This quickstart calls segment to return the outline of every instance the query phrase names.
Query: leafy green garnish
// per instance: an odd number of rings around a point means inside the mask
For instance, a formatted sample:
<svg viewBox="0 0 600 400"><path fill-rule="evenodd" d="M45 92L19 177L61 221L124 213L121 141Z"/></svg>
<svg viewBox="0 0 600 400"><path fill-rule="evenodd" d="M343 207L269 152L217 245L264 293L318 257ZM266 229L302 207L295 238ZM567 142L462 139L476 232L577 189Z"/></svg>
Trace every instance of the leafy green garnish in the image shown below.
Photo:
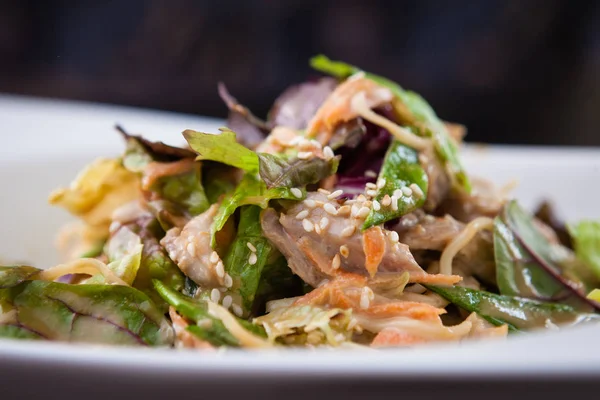
<svg viewBox="0 0 600 400"><path fill-rule="evenodd" d="M523 247L509 227L503 221L501 217L497 217L494 222L494 253L496 268L496 281L501 294L531 298L551 298L563 292L565 288L547 273L533 257L529 251Z"/></svg>
<svg viewBox="0 0 600 400"><path fill-rule="evenodd" d="M415 193L411 196L402 196L398 201L398 206L396 211L391 206L383 207L378 210L372 209L365 221L362 229L367 229L372 226L381 224L387 221L397 218L414 210L420 207L424 204L427 195L428 183L428 178L426 173L420 165L417 152L397 141L393 141L388 150L386 155L379 175L379 179L385 179L385 185L377 191L376 200L381 202L386 195L392 198L393 192L411 184L416 184L423 193L422 197Z"/></svg>
<svg viewBox="0 0 600 400"><path fill-rule="evenodd" d="M573 246L577 257L585 263L594 273L599 280L600 278L600 222L587 220L571 224L567 224L567 228L573 240Z"/></svg>
<svg viewBox="0 0 600 400"><path fill-rule="evenodd" d="M228 346L237 347L240 345L238 340L229 332L221 320L212 316L209 312L206 302L200 301L195 301L166 286L159 281L153 281L154 287L164 300L176 309L178 313L194 322L197 325L191 325L186 329L193 334L215 346ZM265 333L258 327L247 321L238 318L237 321L246 329L253 333L265 337Z"/></svg>
<svg viewBox="0 0 600 400"><path fill-rule="evenodd" d="M268 189L276 187L294 187L303 186L309 183L315 183L324 178L334 174L337 170L339 163L339 157L335 157L329 161L320 158L300 159L296 159L289 161L283 158L269 154L258 154L261 163L260 172L260 176L266 184Z"/></svg>
<svg viewBox="0 0 600 400"><path fill-rule="evenodd" d="M251 172L257 172L259 168L259 160L256 153L237 142L235 133L227 128L221 128L221 134L211 134L187 130L183 133L191 148L199 154L197 160L210 160L218 162Z"/></svg>
<svg viewBox="0 0 600 400"><path fill-rule="evenodd" d="M416 129L419 134L426 137L431 137L434 142L437 154L451 173L451 177L456 186L470 194L471 184L460 159L457 145L450 137L444 124L437 116L429 104L421 96L414 92L406 90L394 82L380 76L365 72L367 78L391 90L396 97L406 108L407 112L402 115L405 123ZM332 61L322 54L311 58L310 63L313 68L341 79L345 79L358 72L364 72L360 68L338 61Z"/></svg>
<svg viewBox="0 0 600 400"><path fill-rule="evenodd" d="M7 289L12 288L22 283L31 279L40 272L40 269L34 267L26 266L0 266L0 289Z"/></svg>
<svg viewBox="0 0 600 400"><path fill-rule="evenodd" d="M18 338L39 338L62 341L113 344L118 345L139 345L162 346L171 345L173 341L173 332L162 314L145 294L131 287L114 285L74 285L34 280L23 282L11 292L14 298L10 299L13 306L12 312L16 313L14 320L0 325L0 336ZM20 271L15 271L15 275L20 275Z"/></svg>
<svg viewBox="0 0 600 400"><path fill-rule="evenodd" d="M547 327L550 322L555 325L572 324L600 320L600 315L580 311L570 306L562 304L545 302L517 297L500 295L459 286L449 287L426 285L427 288L443 297L452 303L470 312L475 312L496 326L507 324L511 330L516 331Z"/></svg>
<svg viewBox="0 0 600 400"><path fill-rule="evenodd" d="M497 227L495 237L495 255L497 263L497 279L503 293L516 294L520 296L531 296L545 300L559 298L568 299L570 303L581 305L586 304L600 310L600 305L586 298L586 286L577 270L578 266L574 256L569 256L569 251L557 243L553 243L541 233L532 216L519 206L516 201L512 200L505 205L497 221Z"/></svg>
<svg viewBox="0 0 600 400"><path fill-rule="evenodd" d="M215 234L221 230L231 215L240 207L244 205L256 205L264 209L268 206L269 201L275 199L302 200L306 195L304 190L300 188L301 196L297 198L290 187L278 187L267 189L266 184L260 179L256 175L247 173L233 193L226 197L220 207L211 227L212 242L212 246L215 247Z"/></svg>
<svg viewBox="0 0 600 400"><path fill-rule="evenodd" d="M240 212L240 220L236 237L229 249L228 253L224 259L226 272L234 279L234 287L240 294L243 300L244 309L246 313L251 312L263 273L263 269L276 250L262 234L260 219L261 208L257 206L244 206ZM248 242L257 250L254 252L249 248Z"/></svg>

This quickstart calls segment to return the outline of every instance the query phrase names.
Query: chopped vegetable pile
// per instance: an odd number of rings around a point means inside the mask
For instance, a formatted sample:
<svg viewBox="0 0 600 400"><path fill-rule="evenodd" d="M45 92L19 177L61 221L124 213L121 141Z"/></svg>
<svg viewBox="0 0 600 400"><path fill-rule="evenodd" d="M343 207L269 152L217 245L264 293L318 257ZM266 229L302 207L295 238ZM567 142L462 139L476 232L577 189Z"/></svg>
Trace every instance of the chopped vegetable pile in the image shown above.
<svg viewBox="0 0 600 400"><path fill-rule="evenodd" d="M548 206L535 215L486 180L467 174L459 152L466 128L441 120L423 98L395 83L351 65L317 56L309 64L329 76L290 87L276 100L265 121L254 115L219 84L219 93L229 109L228 127L211 133L186 130L182 133L188 145L181 148L147 140L118 127L126 147L120 158L95 160L69 185L50 194L50 203L64 208L78 218L58 233L63 264L45 269L25 265L0 267L0 337L137 346L164 346L208 351L222 347L408 347L434 342L457 342L478 338L502 338L514 334L598 322L600 306L600 222L583 221L559 227Z"/></svg>

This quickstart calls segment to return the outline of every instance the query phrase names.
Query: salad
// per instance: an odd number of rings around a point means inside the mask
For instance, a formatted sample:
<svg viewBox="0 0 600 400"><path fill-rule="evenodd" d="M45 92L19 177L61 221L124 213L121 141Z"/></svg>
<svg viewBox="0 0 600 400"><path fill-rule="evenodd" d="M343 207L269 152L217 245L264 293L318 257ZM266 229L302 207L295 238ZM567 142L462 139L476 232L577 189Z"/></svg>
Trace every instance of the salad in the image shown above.
<svg viewBox="0 0 600 400"><path fill-rule="evenodd" d="M117 127L124 140L124 153L116 159L99 158L87 166L70 185L52 192L48 201L71 212L78 219L60 229L57 241L64 263L43 270L27 265L0 266L0 337L116 345L171 347L209 351L221 348L323 347L375 348L420 346L429 343L497 338L600 322L600 222L582 221L566 224L557 221L547 203L532 214L510 196L511 185L500 187L466 172L459 153L467 129L461 125L442 121L422 97L387 79L320 55L309 63L324 76L286 89L275 101L265 120L254 115L219 84L219 93L230 111L226 127L217 132L184 131L185 148L151 141Z"/></svg>

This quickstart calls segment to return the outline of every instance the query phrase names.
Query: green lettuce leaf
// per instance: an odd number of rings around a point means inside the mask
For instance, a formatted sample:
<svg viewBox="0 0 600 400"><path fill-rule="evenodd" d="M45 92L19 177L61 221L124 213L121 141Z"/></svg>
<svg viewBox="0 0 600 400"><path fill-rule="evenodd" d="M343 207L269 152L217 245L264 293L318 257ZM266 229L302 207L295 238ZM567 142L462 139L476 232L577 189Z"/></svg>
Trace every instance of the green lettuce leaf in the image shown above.
<svg viewBox="0 0 600 400"><path fill-rule="evenodd" d="M221 128L221 134L210 134L188 130L184 131L184 136L188 142L191 148L199 154L197 160L212 160L250 172L257 172L259 168L259 160L256 153L237 142L235 133L227 128Z"/></svg>
<svg viewBox="0 0 600 400"><path fill-rule="evenodd" d="M571 224L567 224L567 228L573 240L573 246L577 257L581 260L591 269L598 279L600 279L600 222L587 220Z"/></svg>
<svg viewBox="0 0 600 400"><path fill-rule="evenodd" d="M512 280L524 282L530 292L517 293L522 296L536 292L552 296L539 298L543 300L549 300L559 298L574 305L585 304L600 309L600 305L586 298L587 288L579 272L580 268L574 255L567 249L557 243L553 243L541 233L533 217L518 205L517 201L513 200L505 205L499 217L506 226L514 236L515 241L522 249L527 251L525 258L529 257L533 261L538 264L539 268L532 267L530 263L527 269L523 269L523 264L510 259L511 255L504 252L501 243L495 250L498 262L497 279L507 293L512 293L508 285ZM495 239L502 240L501 236L497 234ZM552 285L551 280L555 281Z"/></svg>
<svg viewBox="0 0 600 400"><path fill-rule="evenodd" d="M15 287L20 284L26 281L33 279L40 269L34 267L26 266L0 266L0 289L9 289Z"/></svg>
<svg viewBox="0 0 600 400"><path fill-rule="evenodd" d="M500 216L494 220L494 255L496 266L496 279L500 294L530 298L543 298L550 299L564 292L565 288L547 273L533 257L529 251L523 247L509 227L503 221Z"/></svg>
<svg viewBox="0 0 600 400"><path fill-rule="evenodd" d="M197 325L190 325L187 329L193 334L215 346L226 346L237 347L240 345L238 340L228 331L221 320L212 316L209 312L206 302L193 300L166 286L159 281L153 281L154 287L167 303L174 307L178 313L194 322ZM262 336L266 336L263 329L243 319L236 318L241 325L250 332Z"/></svg>
<svg viewBox="0 0 600 400"><path fill-rule="evenodd" d="M151 191L157 193L160 198L171 203L180 209L185 215L196 216L207 210L210 205L201 182L202 182L200 166L196 165L192 171L178 175L163 177L159 178L151 187Z"/></svg>
<svg viewBox="0 0 600 400"><path fill-rule="evenodd" d="M264 209L268 206L270 200L277 199L300 200L306 197L306 193L304 189L298 188L302 193L300 198L295 196L290 187L276 187L268 189L265 183L255 174L247 173L243 178L233 193L225 198L220 206L217 214L211 227L212 242L212 246L215 247L215 234L221 230L231 215L240 207L244 205L256 205Z"/></svg>
<svg viewBox="0 0 600 400"><path fill-rule="evenodd" d="M172 329L162 314L145 294L131 287L114 285L73 285L41 281L29 281L22 284L22 290L14 297L13 304L16 316L13 322L6 323L0 330L0 335L16 338L42 338L50 340L121 345L171 346L173 342L174 336Z"/></svg>
<svg viewBox="0 0 600 400"><path fill-rule="evenodd" d="M393 210L391 206L381 206L380 210L372 209L365 221L362 229L367 229L372 226L381 224L385 222L399 217L415 210L423 205L426 199L428 187L428 178L426 173L419 163L417 152L397 141L393 141L386 155L379 175L379 179L385 179L385 185L377 191L376 199L381 203L382 199L386 196L392 197L394 191L407 187L412 184L417 185L423 193L423 197L415 194L409 197L403 195L398 201L398 210Z"/></svg>
<svg viewBox="0 0 600 400"><path fill-rule="evenodd" d="M336 173L339 163L340 157L335 157L328 161L320 158L302 159L294 159L290 161L275 155L259 153L259 158L261 163L260 172L260 176L266 184L268 189L276 187L296 187L303 186L309 183L315 183L327 177Z"/></svg>
<svg viewBox="0 0 600 400"><path fill-rule="evenodd" d="M185 276L167 254L163 246L160 245L160 240L165 233L156 219L143 219L128 225L139 237L143 247L139 269L136 277L133 286L147 294L161 310L166 311L166 304L156 292L152 283L153 280L158 280L169 287L179 291L183 289Z"/></svg>
<svg viewBox="0 0 600 400"><path fill-rule="evenodd" d="M243 206L240 212L240 221L238 226L237 235L228 252L224 260L226 272L234 279L234 290L238 291L242 298L244 311L246 315L252 310L256 295L263 275L263 271L269 260L273 258L278 252L262 234L260 219L261 208L257 206ZM257 252L254 252L248 247L248 243L254 246ZM254 257L252 265L250 262Z"/></svg>
<svg viewBox="0 0 600 400"><path fill-rule="evenodd" d="M450 172L454 185L470 194L471 184L460 159L457 145L450 137L444 124L437 116L429 104L418 94L404 89L394 82L379 76L365 72L367 78L391 90L396 97L406 108L408 112L403 115L406 124L416 129L422 136L431 137L434 142L438 156ZM345 79L358 72L364 72L359 68L342 62L329 60L325 55L319 55L311 58L310 63L313 68L341 79Z"/></svg>
<svg viewBox="0 0 600 400"><path fill-rule="evenodd" d="M457 306L470 312L475 312L494 325L500 325L507 324L512 331L546 328L550 324L558 326L592 322L600 322L600 315L581 311L565 304L551 303L511 296L500 295L459 286L449 287L426 285L428 289L438 294Z"/></svg>

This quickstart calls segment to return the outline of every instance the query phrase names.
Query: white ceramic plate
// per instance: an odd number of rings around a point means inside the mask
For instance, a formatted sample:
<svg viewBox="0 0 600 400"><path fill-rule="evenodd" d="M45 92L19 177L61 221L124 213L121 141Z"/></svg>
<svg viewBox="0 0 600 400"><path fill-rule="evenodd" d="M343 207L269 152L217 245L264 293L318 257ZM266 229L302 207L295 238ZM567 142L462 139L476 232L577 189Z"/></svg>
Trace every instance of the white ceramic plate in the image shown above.
<svg viewBox="0 0 600 400"><path fill-rule="evenodd" d="M201 353L144 349L126 349L15 341L0 341L0 379L4 382L17 382L25 375L36 374L36 385L8 385L4 392L39 394L46 391L44 385L53 384L74 396L94 386L97 391L123 394L151 388L153 394L178 392L183 389L222 394L251 390L253 394L285 393L286 398L304 397L300 387L341 384L346 380L354 385L377 381L406 383L417 378L431 379L477 377L482 378L526 376L532 377L550 374L576 376L600 374L600 349L597 345L600 327L588 327L514 338L504 342L469 343L459 346L432 346L417 349L379 352L306 351ZM62 211L49 207L46 202L47 194L55 187L69 183L79 169L95 157L118 155L122 150L121 138L112 127L119 122L129 131L174 144L182 144L181 132L186 128L215 132L223 123L214 119L121 107L83 103L43 100L12 96L0 96L0 179L4 191L0 197L0 213L4 231L0 245L0 258L6 262L21 261L44 267L52 266L57 260L53 245L54 232L69 217ZM500 185L516 178L521 182L514 195L531 209L543 198L552 199L563 218L600 218L600 208L597 203L600 190L596 185L600 177L600 151L596 149L527 147L491 147L469 146L463 154L469 172L491 178ZM354 394L364 393L357 389Z"/></svg>

